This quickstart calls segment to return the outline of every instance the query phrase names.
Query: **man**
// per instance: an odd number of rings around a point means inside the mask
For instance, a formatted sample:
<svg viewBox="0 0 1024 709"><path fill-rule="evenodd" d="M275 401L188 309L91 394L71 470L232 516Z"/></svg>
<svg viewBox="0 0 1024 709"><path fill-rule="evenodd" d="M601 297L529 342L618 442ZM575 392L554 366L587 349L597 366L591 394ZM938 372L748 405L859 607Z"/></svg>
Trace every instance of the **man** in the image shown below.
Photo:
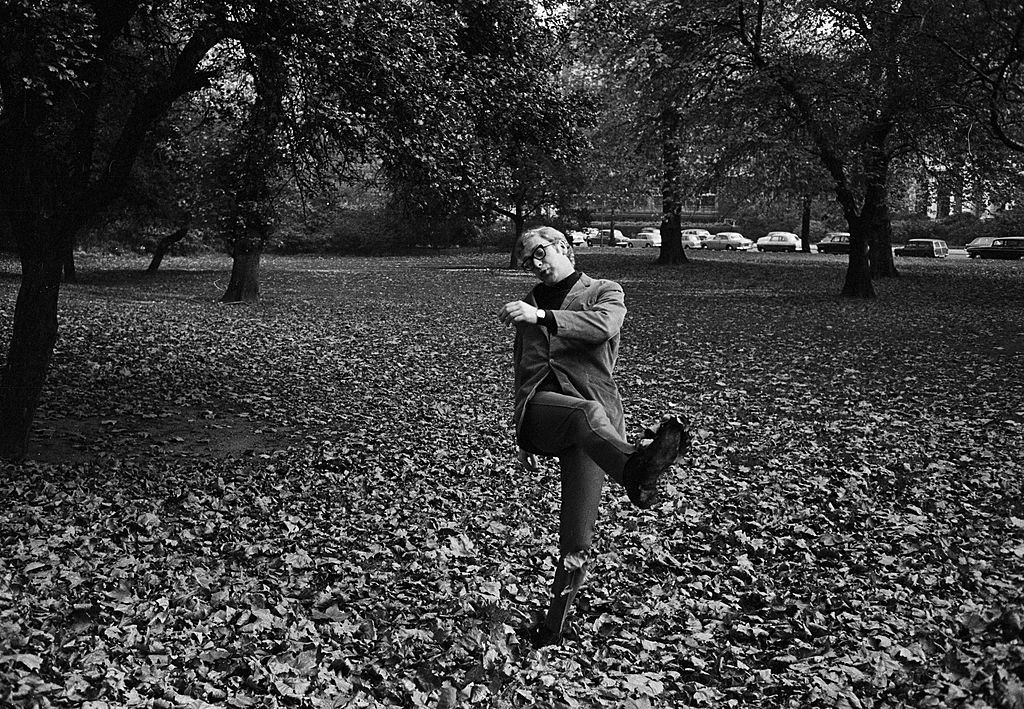
<svg viewBox="0 0 1024 709"><path fill-rule="evenodd" d="M536 646L560 643L567 613L585 578L601 492L606 474L624 487L629 499L639 508L648 508L656 502L658 481L687 446L690 439L681 420L672 416L664 418L649 446L639 449L626 441L621 399L612 376L619 345L619 333L626 311L622 288L614 281L591 278L575 269L575 254L562 233L548 226L525 231L516 242L515 255L523 267L541 281L525 299L504 304L497 315L502 323L516 327L514 350L515 378L514 420L520 460L528 470L537 470L536 454L558 456L561 471L560 556L553 584L551 601L544 620L528 631L528 639Z"/></svg>

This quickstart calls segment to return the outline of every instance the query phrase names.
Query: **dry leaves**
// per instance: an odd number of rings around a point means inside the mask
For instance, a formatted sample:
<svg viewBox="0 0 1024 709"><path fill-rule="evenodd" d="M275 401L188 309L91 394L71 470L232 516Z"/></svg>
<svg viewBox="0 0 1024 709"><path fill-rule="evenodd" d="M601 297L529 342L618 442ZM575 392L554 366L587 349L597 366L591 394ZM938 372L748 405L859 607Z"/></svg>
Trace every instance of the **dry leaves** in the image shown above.
<svg viewBox="0 0 1024 709"><path fill-rule="evenodd" d="M493 317L498 306L531 285L524 275L502 270L502 255L377 259L267 258L261 304L248 308L216 304L227 271L225 259L174 260L153 280L135 274L144 262L82 261L83 283L63 288L61 337L37 424L36 461L0 470L0 704L46 707L325 707L1024 706L1021 594L1024 572L1022 333L1018 264L956 261L905 265L903 278L879 284L879 302L840 302L841 260L803 255L697 254L688 268L654 269L647 254L580 252L584 270L623 282L629 309L618 374L634 434L673 404L686 410L698 430L693 455L671 478L668 501L651 512L638 512L611 486L606 491L593 571L573 620L574 637L563 648L529 652L512 631L544 602L552 570L558 499L554 466L532 475L517 469L510 437L510 335ZM17 280L0 277L3 325L8 332Z"/></svg>

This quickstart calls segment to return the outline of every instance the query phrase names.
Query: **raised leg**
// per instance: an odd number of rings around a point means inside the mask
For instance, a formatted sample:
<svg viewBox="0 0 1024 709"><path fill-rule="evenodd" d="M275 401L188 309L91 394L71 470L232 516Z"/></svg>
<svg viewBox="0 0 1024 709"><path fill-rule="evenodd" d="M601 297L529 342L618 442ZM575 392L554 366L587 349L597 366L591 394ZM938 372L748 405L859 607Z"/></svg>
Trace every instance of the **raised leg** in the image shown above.
<svg viewBox="0 0 1024 709"><path fill-rule="evenodd" d="M626 441L624 436L610 421L603 407L599 403L552 392L538 392L528 404L522 426L523 436L537 452L562 457L574 449L580 449L602 470L618 482L622 482L622 471L627 461L637 449Z"/></svg>

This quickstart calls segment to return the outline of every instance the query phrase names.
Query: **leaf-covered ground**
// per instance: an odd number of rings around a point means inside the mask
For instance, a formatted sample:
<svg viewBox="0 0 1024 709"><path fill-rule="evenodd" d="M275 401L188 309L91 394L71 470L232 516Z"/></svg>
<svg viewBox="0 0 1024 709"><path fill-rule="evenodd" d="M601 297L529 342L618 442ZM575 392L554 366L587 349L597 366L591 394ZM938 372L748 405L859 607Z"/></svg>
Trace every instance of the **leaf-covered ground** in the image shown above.
<svg viewBox="0 0 1024 709"><path fill-rule="evenodd" d="M516 468L510 432L510 332L496 323L495 310L530 287L528 276L503 270L501 254L377 259L267 257L262 270L262 300L257 306L220 305L230 263L224 258L172 259L156 278L139 274L146 262L81 257L81 283L62 288L60 338L36 426L30 463L0 466L0 705L29 707L808 707L1024 707L1024 474L1024 317L1022 264L958 260L906 262L902 278L881 283L876 303L837 299L845 267L839 256L698 253L686 268L655 268L648 252L593 252L579 256L583 270L622 282L629 308L618 374L633 434L672 404L686 409L699 432L693 452L670 476L668 502L640 513L613 486L606 489L596 548L599 563L572 621L573 637L565 646L537 652L520 645L513 630L543 604L552 570L558 499L554 467L533 475ZM0 326L9 334L18 270L9 260L0 271Z"/></svg>

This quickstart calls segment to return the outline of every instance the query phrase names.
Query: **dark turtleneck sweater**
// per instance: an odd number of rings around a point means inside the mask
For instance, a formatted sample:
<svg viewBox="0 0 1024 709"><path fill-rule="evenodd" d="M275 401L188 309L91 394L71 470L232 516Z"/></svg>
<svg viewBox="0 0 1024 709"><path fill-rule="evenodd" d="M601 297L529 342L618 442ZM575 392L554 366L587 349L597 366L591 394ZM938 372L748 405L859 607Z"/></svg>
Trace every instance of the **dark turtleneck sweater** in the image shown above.
<svg viewBox="0 0 1024 709"><path fill-rule="evenodd" d="M534 287L533 294L537 307L545 311L545 317L538 323L548 328L552 334L557 333L557 324L553 315L550 311L559 309L564 301L567 294L580 278L582 273L575 271L570 275L552 285L540 283Z"/></svg>
<svg viewBox="0 0 1024 709"><path fill-rule="evenodd" d="M557 333L557 323L552 311L560 308L573 285L579 280L581 275L580 271L574 271L571 275L550 286L542 283L535 286L533 294L537 307L545 311L545 316L537 322L548 329L551 334ZM561 388L554 372L550 372L538 387L540 391L560 392Z"/></svg>

